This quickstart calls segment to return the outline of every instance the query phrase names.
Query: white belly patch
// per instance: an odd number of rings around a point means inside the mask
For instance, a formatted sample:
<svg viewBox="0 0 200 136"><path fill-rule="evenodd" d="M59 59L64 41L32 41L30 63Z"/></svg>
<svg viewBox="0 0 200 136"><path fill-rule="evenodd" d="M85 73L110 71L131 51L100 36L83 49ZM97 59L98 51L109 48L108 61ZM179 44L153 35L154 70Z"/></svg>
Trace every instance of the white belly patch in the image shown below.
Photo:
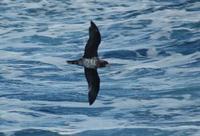
<svg viewBox="0 0 200 136"><path fill-rule="evenodd" d="M84 58L83 61L83 66L89 68L96 68L96 63L97 59L93 58L92 59L88 59Z"/></svg>

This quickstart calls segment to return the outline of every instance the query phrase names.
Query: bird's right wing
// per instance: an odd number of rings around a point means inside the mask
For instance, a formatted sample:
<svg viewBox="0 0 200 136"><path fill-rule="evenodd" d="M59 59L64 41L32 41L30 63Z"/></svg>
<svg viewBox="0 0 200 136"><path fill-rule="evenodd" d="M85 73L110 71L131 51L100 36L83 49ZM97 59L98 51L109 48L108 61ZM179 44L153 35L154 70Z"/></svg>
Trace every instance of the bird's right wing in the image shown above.
<svg viewBox="0 0 200 136"><path fill-rule="evenodd" d="M100 88L100 79L98 74L97 69L84 68L85 75L86 79L87 79L89 92L88 93L88 100L90 105L92 105L96 99L97 96Z"/></svg>
<svg viewBox="0 0 200 136"><path fill-rule="evenodd" d="M97 27L94 22L91 21L91 24L89 28L89 38L85 47L84 55L83 58L87 58L98 57L98 47L101 41L101 35Z"/></svg>

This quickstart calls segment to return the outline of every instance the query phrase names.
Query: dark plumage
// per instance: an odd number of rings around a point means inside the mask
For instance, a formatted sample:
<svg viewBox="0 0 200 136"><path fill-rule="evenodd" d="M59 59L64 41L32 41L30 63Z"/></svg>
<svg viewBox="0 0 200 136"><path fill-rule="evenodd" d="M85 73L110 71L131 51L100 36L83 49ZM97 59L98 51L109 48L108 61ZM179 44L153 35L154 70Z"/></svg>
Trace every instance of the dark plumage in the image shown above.
<svg viewBox="0 0 200 136"><path fill-rule="evenodd" d="M88 88L89 92L88 93L88 98L90 106L92 104L93 104L98 94L100 87L100 79L98 74L97 69L94 69L84 68L85 77L86 77L88 84Z"/></svg>
<svg viewBox="0 0 200 136"><path fill-rule="evenodd" d="M84 66L84 71L85 75L88 85L89 92L88 93L88 100L90 105L92 105L94 102L98 94L100 87L100 79L98 73L97 68L104 67L108 64L108 62L100 59L98 57L98 47L101 41L101 35L97 27L93 21L91 21L91 25L89 28L89 38L85 47L85 49L83 57L77 60L66 61L68 62L66 63L80 65L80 66Z"/></svg>
<svg viewBox="0 0 200 136"><path fill-rule="evenodd" d="M97 27L94 23L94 22L91 21L91 25L89 29L89 38L85 47L85 50L83 58L87 58L98 57L98 53L97 50L98 52L98 47L101 41L101 36L99 31Z"/></svg>

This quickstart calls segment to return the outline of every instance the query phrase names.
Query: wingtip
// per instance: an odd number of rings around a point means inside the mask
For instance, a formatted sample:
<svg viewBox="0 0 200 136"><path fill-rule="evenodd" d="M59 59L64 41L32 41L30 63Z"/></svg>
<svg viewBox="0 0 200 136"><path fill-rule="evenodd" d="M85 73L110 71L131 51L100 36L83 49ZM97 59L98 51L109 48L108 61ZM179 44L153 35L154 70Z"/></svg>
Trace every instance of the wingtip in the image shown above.
<svg viewBox="0 0 200 136"><path fill-rule="evenodd" d="M94 102L89 102L90 107Z"/></svg>
<svg viewBox="0 0 200 136"><path fill-rule="evenodd" d="M90 25L91 23L91 27L96 27L96 25L91 19Z"/></svg>
<svg viewBox="0 0 200 136"><path fill-rule="evenodd" d="M95 99L91 99L91 96L89 99L89 104L90 106L94 103L96 98Z"/></svg>
<svg viewBox="0 0 200 136"><path fill-rule="evenodd" d="M97 93L89 92L88 97L89 105L91 105L95 102L97 95Z"/></svg>
<svg viewBox="0 0 200 136"><path fill-rule="evenodd" d="M91 25L94 24L93 20L90 21Z"/></svg>

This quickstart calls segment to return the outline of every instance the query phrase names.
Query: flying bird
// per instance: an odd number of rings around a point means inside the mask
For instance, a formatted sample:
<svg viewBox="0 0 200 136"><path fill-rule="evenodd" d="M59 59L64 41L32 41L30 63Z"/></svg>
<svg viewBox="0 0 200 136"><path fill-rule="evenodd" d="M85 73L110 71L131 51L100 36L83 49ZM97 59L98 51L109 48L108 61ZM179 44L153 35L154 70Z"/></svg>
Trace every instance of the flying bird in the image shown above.
<svg viewBox="0 0 200 136"><path fill-rule="evenodd" d="M67 61L68 64L74 64L85 67L84 68L84 71L85 75L88 85L88 91L89 89L88 96L88 100L90 105L92 105L96 99L97 96L100 88L100 79L98 73L97 68L105 67L109 64L107 61L103 60L98 57L98 48L101 42L101 35L97 26L96 25L92 20L89 29L89 38L86 44L83 57L79 59L75 60Z"/></svg>

